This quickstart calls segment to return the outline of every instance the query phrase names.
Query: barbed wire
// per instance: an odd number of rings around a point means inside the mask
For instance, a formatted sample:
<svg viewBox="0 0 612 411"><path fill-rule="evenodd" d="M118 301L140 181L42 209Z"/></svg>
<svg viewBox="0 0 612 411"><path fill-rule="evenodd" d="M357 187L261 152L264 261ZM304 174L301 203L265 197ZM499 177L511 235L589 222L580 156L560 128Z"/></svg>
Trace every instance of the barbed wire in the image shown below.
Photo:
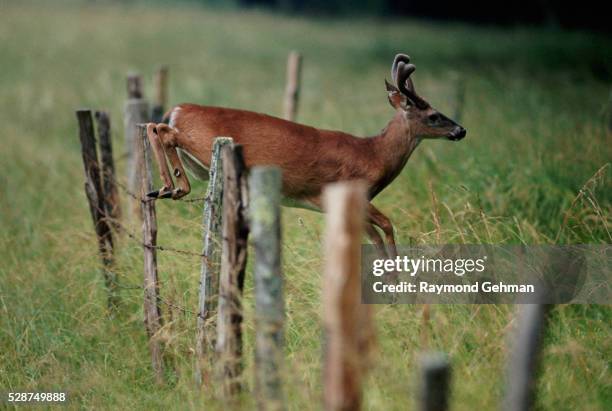
<svg viewBox="0 0 612 411"><path fill-rule="evenodd" d="M155 201L157 198L151 198L143 199L137 194L133 192L124 184L120 181L109 171L105 172L103 177L108 178L127 195L133 199L140 202L146 202ZM207 200L208 198L206 195L201 197L189 198L185 198L173 199L176 201L186 203L200 203Z"/></svg>
<svg viewBox="0 0 612 411"><path fill-rule="evenodd" d="M210 267L210 261L206 255L188 250L180 249L173 247L145 243L142 239L123 224L119 219L111 217L106 210L97 210L102 214L102 219L108 223L115 229L124 233L131 240L137 243L139 246L164 252L170 252L178 254L199 257ZM141 203L144 203L157 200L155 198L145 199L133 192L124 184L120 181L109 170L104 173L103 178L109 178L120 190L133 199ZM176 309L184 313L203 318L200 313L174 303L165 299L158 294L157 297L158 301L169 307ZM118 288L132 290L145 290L144 285L129 284L125 285L111 278L111 282ZM200 203L208 200L208 196L200 197L186 199L180 199L174 200L186 203Z"/></svg>
<svg viewBox="0 0 612 411"><path fill-rule="evenodd" d="M178 310L184 313L194 315L198 317L203 318L201 314L195 311L189 309L183 306L178 305L172 302L165 299L158 294L157 296L157 300L166 305L170 307ZM113 284L113 285L119 288L131 290L140 290L144 291L145 287L142 285L137 285L133 284L129 285L125 285L122 283L120 283L116 280L112 279L110 280Z"/></svg>
<svg viewBox="0 0 612 411"><path fill-rule="evenodd" d="M166 251L184 255L195 256L203 258L208 262L206 255L199 253L167 246L157 245L148 244L144 242L135 234L128 228L123 225L120 221L114 218L108 217L104 217L104 219L111 223L112 226L119 228L119 230L123 232L131 239L137 242L139 245L149 249L153 249L161 251Z"/></svg>
<svg viewBox="0 0 612 411"><path fill-rule="evenodd" d="M207 256L201 253L194 252L189 250L185 250L167 246L149 244L142 241L141 238L124 225L123 225L119 219L110 216L106 210L102 210L96 207L99 213L103 216L101 220L106 222L111 226L125 233L127 237L136 242L141 246L149 249L153 249L161 251L173 252L178 254L201 257L208 265L209 263ZM142 200L138 197L139 201L145 202L148 200Z"/></svg>

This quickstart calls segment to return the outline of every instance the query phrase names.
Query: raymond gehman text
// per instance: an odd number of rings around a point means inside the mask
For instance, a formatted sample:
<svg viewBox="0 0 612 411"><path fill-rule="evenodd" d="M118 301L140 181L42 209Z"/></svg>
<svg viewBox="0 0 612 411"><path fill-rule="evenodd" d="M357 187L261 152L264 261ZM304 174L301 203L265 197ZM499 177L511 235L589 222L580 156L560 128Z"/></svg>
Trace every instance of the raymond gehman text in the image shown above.
<svg viewBox="0 0 612 411"><path fill-rule="evenodd" d="M362 245L361 271L362 277L361 287L362 302L367 304L412 303L450 304L581 303L604 301L609 297L605 287L610 276L606 257L609 248L592 246L494 245L463 245L400 246L395 250L385 250L386 256L374 246Z"/></svg>
<svg viewBox="0 0 612 411"><path fill-rule="evenodd" d="M414 282L410 281L402 281L395 283L386 283L382 280L373 282L372 289L375 293L423 293L427 294L480 293L531 293L535 292L534 284L507 284L503 282L481 281L476 281L472 283L440 283L441 276L449 278L444 274L452 274L459 277L472 273L482 273L486 270L487 255L477 258L427 258L423 255L414 259L404 255L391 259L374 259L372 266L372 276L381 277L386 274L392 276L397 276L397 273L403 273L413 278L419 274L428 274L437 275L437 282L423 281Z"/></svg>

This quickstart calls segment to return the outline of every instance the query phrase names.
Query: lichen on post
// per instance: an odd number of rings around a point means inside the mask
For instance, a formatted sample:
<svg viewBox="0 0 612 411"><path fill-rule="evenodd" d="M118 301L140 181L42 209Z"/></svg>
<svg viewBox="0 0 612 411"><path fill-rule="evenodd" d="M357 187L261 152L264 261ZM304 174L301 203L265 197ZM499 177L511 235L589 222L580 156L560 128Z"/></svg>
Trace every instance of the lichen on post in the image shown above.
<svg viewBox="0 0 612 411"><path fill-rule="evenodd" d="M112 234L107 217L107 210L100 172L91 110L84 109L75 111L79 125L79 135L81 146L82 157L86 179L85 184L85 190L98 242L98 247L102 263L102 269L105 283L108 293L108 305L110 310L116 310L119 300L116 276L113 269L113 241Z"/></svg>
<svg viewBox="0 0 612 411"><path fill-rule="evenodd" d="M134 74L129 74L127 80L127 87L128 97L124 107L124 130L127 158L127 174L128 188L132 194L137 196L140 191L141 178L140 172L142 161L142 157L140 137L140 133L138 125L149 121L149 107L148 103L143 97L141 76ZM132 201L132 205L129 209L132 215L138 215L140 212L140 206L136 201Z"/></svg>
<svg viewBox="0 0 612 411"><path fill-rule="evenodd" d="M285 410L282 381L284 309L283 294L283 283L281 269L281 250L280 205L282 181L280 168L274 167L256 167L251 170L249 182L250 196L249 214L252 240L255 250L254 277L255 285L255 303L256 351L255 355L257 400L260 410Z"/></svg>
<svg viewBox="0 0 612 411"><path fill-rule="evenodd" d="M219 287L219 299L217 319L217 332L216 349L220 383L224 397L229 398L234 396L241 391L242 359L242 295L247 257L247 249L248 229L246 212L248 203L248 193L246 177L246 169L242 152L242 147L238 145L231 146L225 145L221 150L223 166L223 220L222 225L223 241Z"/></svg>
<svg viewBox="0 0 612 411"><path fill-rule="evenodd" d="M209 181L204 203L203 220L203 244L200 279L196 343L196 356L195 379L197 384L201 385L205 378L204 371L209 366L210 354L214 353L216 336L215 317L218 301L220 264L222 241L222 209L223 187L223 172L221 154L222 147L233 144L233 140L228 137L219 137L214 140L209 175Z"/></svg>
<svg viewBox="0 0 612 411"><path fill-rule="evenodd" d="M159 333L162 326L160 303L156 248L157 244L157 229L155 200L146 200L146 193L153 190L149 144L145 126L137 126L142 156L140 175L141 176L140 193L141 212L143 219L143 226L144 278L143 282L144 296L144 320L149 340L149 347L151 355L151 362L156 382L160 385L164 383L163 356L163 349Z"/></svg>

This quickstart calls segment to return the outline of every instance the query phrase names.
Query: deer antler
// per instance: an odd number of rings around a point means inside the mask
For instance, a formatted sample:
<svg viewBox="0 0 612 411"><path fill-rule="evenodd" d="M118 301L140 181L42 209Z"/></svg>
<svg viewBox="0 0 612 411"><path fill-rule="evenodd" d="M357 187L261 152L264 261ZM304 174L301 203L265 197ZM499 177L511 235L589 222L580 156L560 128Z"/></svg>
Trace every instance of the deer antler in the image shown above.
<svg viewBox="0 0 612 411"><path fill-rule="evenodd" d="M410 56L403 54L397 54L394 60L391 71L392 77L398 88L408 99L411 102L420 109L425 109L429 107L429 104L417 94L410 76L416 69L415 65L410 63Z"/></svg>

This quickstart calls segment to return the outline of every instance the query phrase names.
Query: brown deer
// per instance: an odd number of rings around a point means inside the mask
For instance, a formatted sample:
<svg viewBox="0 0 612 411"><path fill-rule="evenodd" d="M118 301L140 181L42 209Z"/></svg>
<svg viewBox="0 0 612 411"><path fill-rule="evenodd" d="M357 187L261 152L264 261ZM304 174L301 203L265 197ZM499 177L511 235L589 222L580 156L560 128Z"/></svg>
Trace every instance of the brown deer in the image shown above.
<svg viewBox="0 0 612 411"><path fill-rule="evenodd" d="M416 69L406 54L397 54L391 68L393 85L385 80L389 102L395 110L394 116L380 134L367 138L361 138L342 132L319 129L254 112L225 108L183 104L173 107L165 117L170 123L148 124L147 131L164 185L160 190L149 193L150 197L179 199L190 192L190 185L182 165L183 161L197 178L207 179L213 141L217 136L231 136L235 143L242 145L246 166L275 165L282 169L284 205L317 210L321 210L321 191L326 184L342 180L365 180L370 201L399 175L413 151L424 138L445 138L455 141L466 137L465 129L435 109L416 92L410 76ZM385 241L395 256L395 244L393 227L389 219L370 203L367 210L367 232L373 243L384 251ZM166 161L164 152L168 157L178 184L175 189ZM380 228L385 236L384 240L375 227Z"/></svg>

